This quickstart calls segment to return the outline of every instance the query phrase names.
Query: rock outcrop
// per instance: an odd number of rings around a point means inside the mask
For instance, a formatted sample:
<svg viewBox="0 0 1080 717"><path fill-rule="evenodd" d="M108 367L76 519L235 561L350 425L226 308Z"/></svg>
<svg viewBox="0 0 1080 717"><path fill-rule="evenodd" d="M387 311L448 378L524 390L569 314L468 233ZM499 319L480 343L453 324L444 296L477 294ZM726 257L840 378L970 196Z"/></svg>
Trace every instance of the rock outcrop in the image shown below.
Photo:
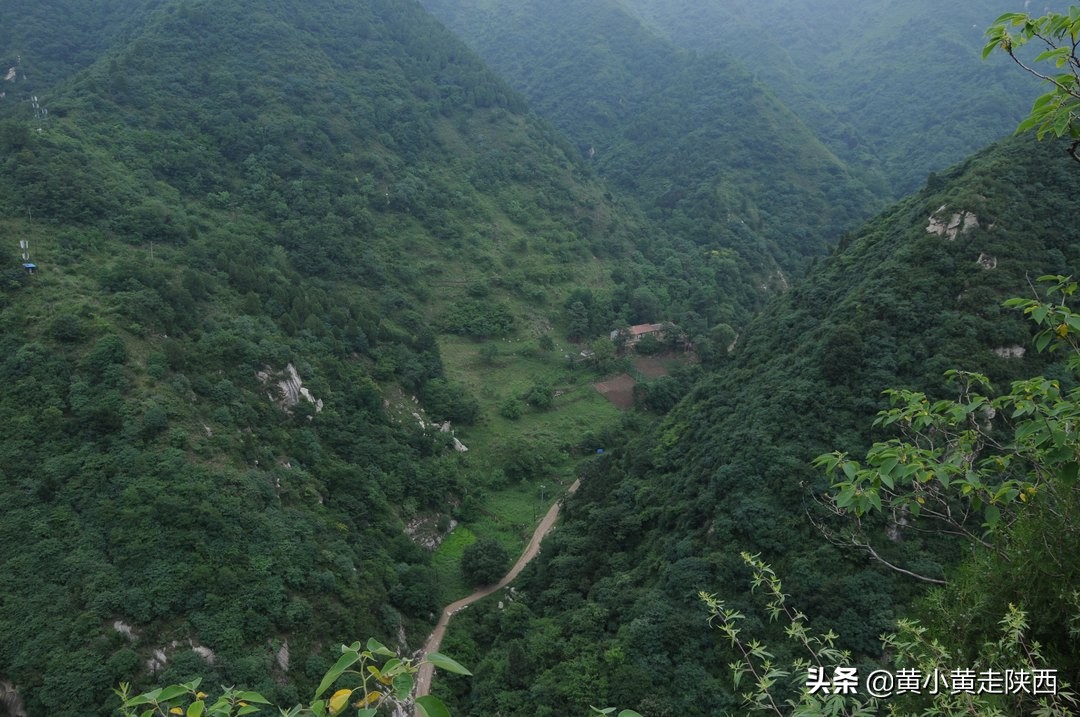
<svg viewBox="0 0 1080 717"><path fill-rule="evenodd" d="M308 388L304 387L300 376L293 363L288 363L284 371L275 371L268 366L262 371L256 372L256 376L265 385L275 384L279 392L276 397L273 392L267 394L270 399L277 402L288 413L303 399L314 405L316 413L321 412L324 405L322 400L314 397Z"/></svg>
<svg viewBox="0 0 1080 717"><path fill-rule="evenodd" d="M950 240L955 240L958 235L980 226L979 220L973 212L959 211L948 215L947 205L943 205L930 216L926 230L929 233L944 237Z"/></svg>

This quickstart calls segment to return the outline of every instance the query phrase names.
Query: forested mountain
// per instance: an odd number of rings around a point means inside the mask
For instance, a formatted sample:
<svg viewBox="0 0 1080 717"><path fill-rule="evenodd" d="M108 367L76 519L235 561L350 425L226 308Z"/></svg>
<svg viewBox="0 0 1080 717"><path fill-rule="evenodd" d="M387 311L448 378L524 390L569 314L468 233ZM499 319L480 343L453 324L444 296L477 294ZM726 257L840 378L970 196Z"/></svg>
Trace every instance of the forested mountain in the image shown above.
<svg viewBox="0 0 1080 717"><path fill-rule="evenodd" d="M776 298L745 331L730 362L697 384L688 397L657 423L635 417L583 473L582 489L565 504L565 521L521 579L516 598L503 608L490 604L453 624L453 652L478 667L476 679L455 682L457 714L549 715L586 713L589 704L616 704L649 715L710 715L740 712L740 699L732 694L728 664L738 658L727 640L707 628L698 590L713 592L750 617L742 626L748 639L764 639L774 651L785 642L751 593L739 551L758 553L781 575L793 606L807 613L816 630L834 629L859 665L881 658L880 635L905 613L926 585L888 569L859 548L835 546L813 523L831 526L830 514L818 500L826 479L808 466L814 456L838 448L858 453L885 433L868 431L873 414L887 404L879 392L890 387L915 388L940 398L955 393L942 376L950 368L987 372L996 387L1046 369L1046 357L1027 351L1031 330L1021 315L1000 306L1005 297L1030 294L1029 277L1046 272L1076 272L1080 259L1074 230L1080 174L1059 146L1037 146L1027 138L992 147L940 176L935 184L894 206L850 236L788 293ZM989 595L976 584L943 605L967 643L945 645L964 665L985 641L992 640L1009 603L1039 605L1040 593L1057 587L1005 564ZM885 520L869 524L879 556L920 575L936 578L967 552L952 539ZM1064 676L1074 677L1080 665L1059 614L1031 615L1034 634Z"/></svg>
<svg viewBox="0 0 1080 717"><path fill-rule="evenodd" d="M0 83L0 221L5 265L0 286L0 456L0 681L16 685L30 715L108 714L119 680L205 678L207 684L246 684L287 705L322 676L340 642L370 635L415 646L443 597L428 555L403 533L404 522L420 513L465 519L476 509L476 472L435 424L480 421L476 398L445 373L436 334L445 331L481 338L535 337L532 326L559 323L569 292L587 284L604 302L595 331L607 331L613 286L610 273L650 231L633 207L615 207L556 132L525 114L523 100L417 5L398 0L346 3L323 0L252 5L238 0L4 4L0 55L15 72ZM19 242L27 242L36 274L23 271Z"/></svg>
<svg viewBox="0 0 1080 717"><path fill-rule="evenodd" d="M697 589L725 592L767 636L770 628L745 591L739 550L762 552L783 575L798 604L865 661L878 657L877 635L921 593L915 584L823 539L807 518L828 522L814 498L825 482L806 462L831 447L865 448L880 389L899 384L941 391L944 368L981 368L999 383L1046 367L1046 358L1022 353L1031 329L999 301L1025 291L1027 274L1074 271L1080 261L1073 231L1079 175L1056 148L1011 140L930 178L920 192L853 232L889 192L876 163L888 154L856 124L808 127L838 114L824 95L801 118L761 64L684 43L653 4L428 0L426 4L481 52L499 74L413 0L103 0L95 3L10 1L0 5L0 479L0 705L16 692L28 715L111 714L117 682L239 684L286 706L306 699L346 642L372 635L403 651L418 647L439 608L462 591L459 560L472 531L512 547L529 533L539 505L580 465L584 483L515 595L460 616L449 651L477 670L473 682L441 682L461 715L586 713L589 703L614 702L649 714L708 715L739 707L730 692L725 647L704 627ZM625 420L587 384L618 362L608 332L628 324L673 320L693 350L671 376L641 383ZM933 576L958 559L948 541L893 527L880 549L892 561ZM1024 597L1025 586L1005 581L975 615L992 625L1000 602ZM1063 670L1075 661L1045 617L1034 629ZM456 547L432 555L414 534L419 524Z"/></svg>
<svg viewBox="0 0 1080 717"><path fill-rule="evenodd" d="M938 171L1012 131L1036 95L1036 88L1015 70L1004 56L980 60L984 29L996 16L1008 11L1041 11L1030 3L1008 0L961 2L876 0L854 4L837 0L806 2L723 0L623 0L642 20L679 46L694 50L722 52L756 73L837 155L852 164L878 169L888 179L888 195L895 198L919 189L930 172ZM1038 5L1062 9L1068 3L1057 2Z"/></svg>
<svg viewBox="0 0 1080 717"><path fill-rule="evenodd" d="M696 54L684 51L649 31L617 1L487 2L479 0L425 0L425 6L462 36L486 60L527 98L532 107L572 138L579 150L615 190L638 201L676 240L704 251L732 252L749 264L736 281L752 286L783 287L785 280L776 270L800 269L805 258L819 253L843 231L868 215L882 189L870 173L852 169L830 152L783 102L736 61L711 53Z"/></svg>
<svg viewBox="0 0 1080 717"><path fill-rule="evenodd" d="M158 0L116 0L102 4L93 12L87 12L85 4L74 0L58 0L46 4L21 0L11 0L0 7L0 51L5 76L9 68L15 68L17 77L14 86L5 81L4 90L8 97L26 95L18 89L42 92L97 61L109 48L126 36L139 31L139 25L155 7L161 4Z"/></svg>

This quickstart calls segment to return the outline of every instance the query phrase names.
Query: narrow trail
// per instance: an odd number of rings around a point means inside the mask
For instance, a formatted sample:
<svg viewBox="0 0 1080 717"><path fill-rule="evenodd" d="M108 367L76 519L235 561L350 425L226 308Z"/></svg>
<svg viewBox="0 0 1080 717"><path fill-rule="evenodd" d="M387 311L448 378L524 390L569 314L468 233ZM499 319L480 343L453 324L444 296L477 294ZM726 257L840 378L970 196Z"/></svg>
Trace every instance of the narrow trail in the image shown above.
<svg viewBox="0 0 1080 717"><path fill-rule="evenodd" d="M437 624L425 643L423 650L424 655L438 651L451 617L457 612L503 588L513 581L525 566L538 554L541 542L554 526L560 510L561 499L554 503L537 526L529 542L515 564L498 583L480 589L468 596L454 602L444 608ZM420 697L429 694L435 666L424 663L417 674L415 697ZM573 494L578 488L581 480L576 480L569 488L567 494Z"/></svg>

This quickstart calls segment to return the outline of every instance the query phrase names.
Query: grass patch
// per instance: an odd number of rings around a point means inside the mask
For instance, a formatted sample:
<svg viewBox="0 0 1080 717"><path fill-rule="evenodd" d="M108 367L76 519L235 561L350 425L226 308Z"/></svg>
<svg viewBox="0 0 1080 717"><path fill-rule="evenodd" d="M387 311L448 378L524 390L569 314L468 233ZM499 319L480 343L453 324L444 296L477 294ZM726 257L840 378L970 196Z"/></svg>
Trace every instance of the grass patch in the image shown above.
<svg viewBox="0 0 1080 717"><path fill-rule="evenodd" d="M571 368L563 355L577 352L576 347L564 343L547 352L540 351L535 340L497 340L498 354L490 361L481 356L482 343L458 337L443 337L440 341L440 350L448 374L467 387L480 403L484 418L476 425L461 428L457 434L470 448L485 456L495 455L516 439L543 440L555 443L559 448L576 443L584 435L617 421L620 412L592 389L593 373L585 368ZM536 384L550 385L556 392L551 408L544 410L535 409L520 399ZM501 415L500 408L507 400L521 401L521 416L514 421Z"/></svg>
<svg viewBox="0 0 1080 717"><path fill-rule="evenodd" d="M477 536L466 526L460 525L451 532L432 554L432 566L436 573L441 594L441 602L445 605L470 593L471 590L464 580L459 567L460 561L465 548L477 541Z"/></svg>
<svg viewBox="0 0 1080 717"><path fill-rule="evenodd" d="M494 356L480 354L484 343L456 336L440 337L440 349L447 375L466 386L480 403L483 418L474 425L454 427L458 438L470 449L465 458L485 496L479 514L465 526L460 526L437 548L432 559L446 603L472 592L462 579L458 565L465 547L481 537L497 539L516 560L534 531L536 524L573 481L576 464L601 447L589 444L587 437L618 420L621 412L592 389L593 372L583 367L572 367L564 357L580 350L564 342L549 351L541 351L536 339L501 339L494 342L497 348ZM549 409L539 410L520 399L538 382L552 387L556 394ZM524 453L538 456L543 467L533 470L524 480L514 474L514 459ZM521 416L514 420L501 416L499 408L506 400L521 400Z"/></svg>

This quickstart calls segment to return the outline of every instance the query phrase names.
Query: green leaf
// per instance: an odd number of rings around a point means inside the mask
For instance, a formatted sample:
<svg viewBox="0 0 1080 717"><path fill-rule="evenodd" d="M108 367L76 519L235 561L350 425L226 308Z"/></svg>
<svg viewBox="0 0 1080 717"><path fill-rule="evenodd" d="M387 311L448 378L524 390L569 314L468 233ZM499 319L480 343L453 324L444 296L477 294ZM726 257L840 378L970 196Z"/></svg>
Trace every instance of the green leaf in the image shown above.
<svg viewBox="0 0 1080 717"><path fill-rule="evenodd" d="M623 710L619 713L618 717L643 717L635 711L631 710Z"/></svg>
<svg viewBox="0 0 1080 717"><path fill-rule="evenodd" d="M395 653L378 641L373 638L369 638L367 642L367 649L374 654L382 656L394 656Z"/></svg>
<svg viewBox="0 0 1080 717"><path fill-rule="evenodd" d="M150 693L144 693L144 694L136 696L125 702L125 706L135 706L152 703L157 698L155 693L152 697ZM153 691L157 694L160 690Z"/></svg>
<svg viewBox="0 0 1080 717"><path fill-rule="evenodd" d="M452 673L471 676L472 674L469 670L454 660L437 652L433 652L426 656L427 661L432 664L437 668L445 670Z"/></svg>
<svg viewBox="0 0 1080 717"><path fill-rule="evenodd" d="M418 698L414 703L417 709L418 717L451 717L450 713L442 702L438 698L429 695Z"/></svg>
<svg viewBox="0 0 1080 717"><path fill-rule="evenodd" d="M881 463L879 470L883 476L890 474L898 463L898 458L894 456L887 458Z"/></svg>
<svg viewBox="0 0 1080 717"><path fill-rule="evenodd" d="M237 717L244 715L251 714L259 711L259 707L252 705L248 705L239 709L236 713Z"/></svg>
<svg viewBox="0 0 1080 717"><path fill-rule="evenodd" d="M373 708L362 708L357 710L357 717L375 717L377 713L377 710Z"/></svg>
<svg viewBox="0 0 1080 717"><path fill-rule="evenodd" d="M1062 47L1047 50L1039 54L1034 61L1037 62L1043 61L1055 57L1068 54L1068 48Z"/></svg>
<svg viewBox="0 0 1080 717"><path fill-rule="evenodd" d="M1068 484L1072 484L1076 482L1079 474L1080 474L1080 464L1074 461L1067 464L1060 469L1060 476L1062 480Z"/></svg>
<svg viewBox="0 0 1080 717"><path fill-rule="evenodd" d="M396 697L400 700L405 700L411 692L414 684L414 680L412 675L406 673L397 675L393 679L393 687Z"/></svg>
<svg viewBox="0 0 1080 717"><path fill-rule="evenodd" d="M360 655L354 651L349 651L344 654L326 674L320 683L314 695L313 699L317 700L341 675L348 668L360 659Z"/></svg>
<svg viewBox="0 0 1080 717"><path fill-rule="evenodd" d="M186 712L186 717L201 717L201 716L205 710L205 703L201 699L192 703L188 708Z"/></svg>
<svg viewBox="0 0 1080 717"><path fill-rule="evenodd" d="M162 689L157 699L160 702L165 702L188 693L189 691L184 685L172 685Z"/></svg>
<svg viewBox="0 0 1080 717"><path fill-rule="evenodd" d="M269 705L272 703L260 694L260 693L252 691L246 691L237 693L237 698L243 701Z"/></svg>

